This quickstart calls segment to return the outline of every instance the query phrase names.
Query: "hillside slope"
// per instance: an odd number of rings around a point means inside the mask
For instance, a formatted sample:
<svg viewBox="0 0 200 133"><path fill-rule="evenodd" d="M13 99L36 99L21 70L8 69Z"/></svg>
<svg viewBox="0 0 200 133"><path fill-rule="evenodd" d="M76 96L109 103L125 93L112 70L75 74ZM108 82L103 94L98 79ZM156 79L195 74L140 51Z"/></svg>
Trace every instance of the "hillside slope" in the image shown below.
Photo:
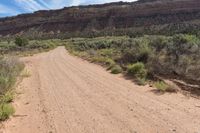
<svg viewBox="0 0 200 133"><path fill-rule="evenodd" d="M32 37L49 36L57 34L59 36L86 36L84 35L92 36L116 34L116 35L123 34L128 34L133 36L137 34L172 34L181 32L182 33L197 33L199 29L200 25L200 1L198 0L141 0L137 2L127 3L122 2L105 4L101 5L95 5L72 7L64 8L60 10L38 11L32 14L27 14L19 15L15 17L1 18L0 21L0 35L6 36L4 35L26 34L27 36L31 35Z"/></svg>

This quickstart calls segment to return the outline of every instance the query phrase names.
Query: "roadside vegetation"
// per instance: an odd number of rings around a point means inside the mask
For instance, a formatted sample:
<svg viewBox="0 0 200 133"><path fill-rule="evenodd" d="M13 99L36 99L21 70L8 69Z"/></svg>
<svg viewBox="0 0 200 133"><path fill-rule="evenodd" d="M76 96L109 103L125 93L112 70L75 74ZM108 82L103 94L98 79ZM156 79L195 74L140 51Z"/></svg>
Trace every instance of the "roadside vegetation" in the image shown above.
<svg viewBox="0 0 200 133"><path fill-rule="evenodd" d="M10 54L17 55L30 55L41 52L50 50L54 48L58 45L61 45L62 41L58 39L44 40L29 40L26 38L21 37L17 37L13 39L12 38L8 39L6 39L0 40L0 55Z"/></svg>
<svg viewBox="0 0 200 133"><path fill-rule="evenodd" d="M154 84L157 89L162 92L164 92L168 90L169 86L169 84L168 86L165 82L161 81L156 81L158 82L154 82L156 83Z"/></svg>
<svg viewBox="0 0 200 133"><path fill-rule="evenodd" d="M162 80L155 78L158 76L165 78L174 78L186 81L186 82L199 85L200 77L200 38L194 35L182 34L178 34L171 36L149 35L134 38L127 36L112 36L108 37L86 38L57 39L41 40L29 40L25 38L19 37L14 39L0 40L0 55L19 55L17 56L26 55L31 55L38 52L47 51L61 45L65 45L68 51L74 55L78 56L91 62L97 63L102 65L106 67L108 71L114 74L122 73L126 76L133 79L139 85L145 85L149 83L149 81L153 81L154 85L159 91L164 92L172 92L173 88ZM10 88L10 83L15 82L12 80L4 79L0 76L0 83L1 91L8 90L4 88ZM28 77L30 74L24 70L24 77ZM2 57L0 61L5 61L6 57ZM8 92L6 91L1 93L4 95ZM8 72L14 72L13 70ZM3 71L1 69L1 74Z"/></svg>
<svg viewBox="0 0 200 133"><path fill-rule="evenodd" d="M11 115L14 113L14 109L11 104L11 101L12 103L14 97L13 88L17 80L17 78L20 74L21 72L24 68L24 64L20 62L18 58L14 57L0 57L0 121L6 120Z"/></svg>
<svg viewBox="0 0 200 133"><path fill-rule="evenodd" d="M13 101L14 95L14 87L19 76L24 78L25 77L30 77L30 73L26 70L22 70L24 69L24 65L23 63L19 61L18 56L24 56L31 55L36 53L50 50L54 48L58 45L61 45L62 41L57 39L51 40L28 40L27 38L21 37L17 37L15 38L10 38L5 40L5 39L0 40L0 121L3 121L9 118L9 116L13 114L15 111L11 103Z"/></svg>
<svg viewBox="0 0 200 133"><path fill-rule="evenodd" d="M132 38L127 36L113 37L82 38L77 38L69 39L66 48L73 54L81 57L92 62L99 63L107 67L107 69L111 71L111 73L117 74L122 72L136 79L137 83L144 86L149 79L155 79L156 75L158 75L167 78L172 77L181 79L190 82L198 84L200 83L200 60L199 62L200 54L200 40L197 36L193 35L183 34L178 34L171 36L166 36L152 35L154 36L147 35L140 37ZM162 90L166 90L167 86L161 82L156 84L158 89Z"/></svg>

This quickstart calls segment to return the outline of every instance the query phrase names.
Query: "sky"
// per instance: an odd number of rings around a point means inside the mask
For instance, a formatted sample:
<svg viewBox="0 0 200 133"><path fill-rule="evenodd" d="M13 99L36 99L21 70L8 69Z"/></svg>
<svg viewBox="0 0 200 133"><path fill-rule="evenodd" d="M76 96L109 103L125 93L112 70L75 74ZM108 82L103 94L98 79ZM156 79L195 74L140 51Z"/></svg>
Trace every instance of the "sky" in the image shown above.
<svg viewBox="0 0 200 133"><path fill-rule="evenodd" d="M112 2L123 1L121 0L0 0L0 17L14 16L19 14L26 13L30 13L35 11L42 10L57 9L70 6L84 5L91 4L99 4ZM136 1L137 0L122 0L128 2Z"/></svg>

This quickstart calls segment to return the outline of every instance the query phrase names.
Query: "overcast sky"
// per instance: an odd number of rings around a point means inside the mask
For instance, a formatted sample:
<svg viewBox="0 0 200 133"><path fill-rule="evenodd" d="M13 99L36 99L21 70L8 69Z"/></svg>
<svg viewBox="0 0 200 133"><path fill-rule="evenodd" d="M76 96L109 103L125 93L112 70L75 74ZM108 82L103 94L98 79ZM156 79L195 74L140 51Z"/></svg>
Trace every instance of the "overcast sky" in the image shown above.
<svg viewBox="0 0 200 133"><path fill-rule="evenodd" d="M57 9L69 6L80 5L94 4L98 4L112 2L123 1L121 0L0 0L0 17L2 17L11 16L23 13L28 13L33 12L39 10ZM131 2L137 0L122 0L124 1Z"/></svg>

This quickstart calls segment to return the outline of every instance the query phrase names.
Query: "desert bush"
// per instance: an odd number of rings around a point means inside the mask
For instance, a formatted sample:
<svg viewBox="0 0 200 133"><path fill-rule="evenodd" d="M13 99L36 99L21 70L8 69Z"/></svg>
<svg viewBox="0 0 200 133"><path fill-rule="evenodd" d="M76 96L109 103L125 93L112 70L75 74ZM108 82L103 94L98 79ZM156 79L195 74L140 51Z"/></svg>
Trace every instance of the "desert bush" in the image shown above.
<svg viewBox="0 0 200 133"><path fill-rule="evenodd" d="M154 36L150 38L150 44L149 45L153 47L153 48L156 52L160 52L162 50L166 47L170 40L170 38L165 36Z"/></svg>
<svg viewBox="0 0 200 133"><path fill-rule="evenodd" d="M145 65L143 63L139 62L134 64L128 65L127 69L128 73L129 74L135 76L137 78L142 79L146 79L147 75L147 70L145 69Z"/></svg>
<svg viewBox="0 0 200 133"><path fill-rule="evenodd" d="M58 42L51 40L44 40L40 41L32 40L34 41L30 41L29 43L30 44L26 46L26 48L31 49L51 49L56 47L56 42L59 46L60 42L58 40Z"/></svg>
<svg viewBox="0 0 200 133"><path fill-rule="evenodd" d="M15 111L12 105L7 103L1 103L0 106L0 121L3 121L9 118L10 115L14 114Z"/></svg>
<svg viewBox="0 0 200 133"><path fill-rule="evenodd" d="M149 44L149 40L148 42L146 38L137 38L139 39L134 39L131 41L129 40L128 44L124 44L124 48L120 49L122 50L122 54L121 59L124 63L131 63L140 62L147 63L149 58L151 55L153 51L152 50Z"/></svg>
<svg viewBox="0 0 200 133"><path fill-rule="evenodd" d="M137 78L136 81L137 84L141 86L143 86L147 84L146 79L144 78Z"/></svg>
<svg viewBox="0 0 200 133"><path fill-rule="evenodd" d="M29 42L28 39L20 37L16 37L18 38L15 38L15 44L20 47L24 47L24 46L28 45Z"/></svg>
<svg viewBox="0 0 200 133"><path fill-rule="evenodd" d="M115 53L115 50L113 49L101 49L103 50L99 50L99 54L102 56L111 58L111 56L112 58Z"/></svg>
<svg viewBox="0 0 200 133"><path fill-rule="evenodd" d="M91 62L94 62L104 64L107 60L107 58L99 56L93 56L95 57L91 57L90 61L91 59Z"/></svg>
<svg viewBox="0 0 200 133"><path fill-rule="evenodd" d="M162 81L157 81L154 85L158 90L162 92L165 92L171 87L164 82Z"/></svg>
<svg viewBox="0 0 200 133"><path fill-rule="evenodd" d="M109 58L108 58L105 63L108 68L106 69L109 70L115 66L116 65L115 61Z"/></svg>
<svg viewBox="0 0 200 133"><path fill-rule="evenodd" d="M20 76L26 78L31 76L30 70L29 72L27 69L22 71Z"/></svg>
<svg viewBox="0 0 200 133"><path fill-rule="evenodd" d="M13 92L9 91L3 95L0 101L2 103L9 103L13 101L14 97L14 96Z"/></svg>
<svg viewBox="0 0 200 133"><path fill-rule="evenodd" d="M30 41L21 37L18 37L14 40L9 42L9 43L6 41L0 42L0 54L4 55L6 54L10 54L23 55L25 54L37 52L49 50L55 48L56 46L60 46L60 45L65 42L58 39L50 40L30 40Z"/></svg>
<svg viewBox="0 0 200 133"><path fill-rule="evenodd" d="M0 94L4 94L4 92L6 92L9 88L13 86L16 80L16 78L20 73L24 67L23 63L20 62L18 58L12 57L5 57L0 59Z"/></svg>
<svg viewBox="0 0 200 133"><path fill-rule="evenodd" d="M114 37L109 37L87 38L81 38L73 39L69 48L73 51L86 52L94 62L108 63L108 68L111 69L115 64L119 65L123 68L129 64L133 64L137 62L143 63L144 71L134 75L136 78L139 74L139 78L143 80L146 79L147 68L149 73L159 75L169 75L178 76L184 79L191 79L196 81L200 81L200 77L198 73L200 72L200 64L199 60L200 56L200 40L197 36L193 35L181 34L176 34L178 35L168 36L154 35L148 36L150 35L140 37L132 38L124 36ZM113 63L105 62L108 58L116 62Z"/></svg>
<svg viewBox="0 0 200 133"><path fill-rule="evenodd" d="M18 48L15 47L17 47L14 42L9 42L11 43L5 42L0 42L0 54L3 54L1 55L8 53L8 52L13 50Z"/></svg>
<svg viewBox="0 0 200 133"><path fill-rule="evenodd" d="M122 72L122 68L118 65L116 65L111 68L111 73L114 74L118 74Z"/></svg>
<svg viewBox="0 0 200 133"><path fill-rule="evenodd" d="M20 62L18 58L14 57L1 57L0 60L0 96L1 94L0 101L0 121L6 120L11 115L14 113L14 109L10 103L13 100L14 96L12 92L8 90L10 90L12 88L16 81L17 76L18 76L24 67L24 64Z"/></svg>

